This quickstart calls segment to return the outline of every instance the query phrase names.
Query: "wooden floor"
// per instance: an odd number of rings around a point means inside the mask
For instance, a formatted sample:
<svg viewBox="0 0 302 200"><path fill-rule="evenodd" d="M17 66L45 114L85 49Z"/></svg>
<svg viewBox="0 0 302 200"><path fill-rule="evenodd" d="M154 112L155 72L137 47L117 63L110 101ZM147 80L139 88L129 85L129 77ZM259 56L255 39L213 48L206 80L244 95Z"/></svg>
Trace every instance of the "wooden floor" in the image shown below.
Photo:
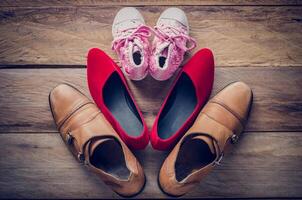
<svg viewBox="0 0 302 200"><path fill-rule="evenodd" d="M211 96L228 83L239 80L246 82L254 91L254 102L250 118L244 133L232 152L223 159L222 165L217 167L197 188L185 196L205 198L212 197L261 198L302 198L302 2L297 0L260 0L252 1L230 0L206 1L189 0L157 1L151 0L142 2L138 0L72 1L63 0L45 1L22 0L9 1L1 0L0 5L0 198L119 198L107 186L73 158L61 139L54 124L48 105L48 93L55 85L66 81L72 83L89 95L87 88L85 64L87 51L92 47L99 47L116 59L115 53L110 50L112 21L117 11L124 6L136 6L143 14L148 25L154 25L161 12L171 5L177 5L186 12L189 20L191 35L197 39L199 48L208 47L214 51L216 66L214 89ZM172 81L158 82L148 76L144 81L128 83L150 128L155 117ZM147 177L147 183L143 192L136 197L140 198L168 197L157 187L157 176L161 163L168 153L156 151L149 146L146 150L135 152L143 166ZM192 55L188 54L186 60Z"/></svg>

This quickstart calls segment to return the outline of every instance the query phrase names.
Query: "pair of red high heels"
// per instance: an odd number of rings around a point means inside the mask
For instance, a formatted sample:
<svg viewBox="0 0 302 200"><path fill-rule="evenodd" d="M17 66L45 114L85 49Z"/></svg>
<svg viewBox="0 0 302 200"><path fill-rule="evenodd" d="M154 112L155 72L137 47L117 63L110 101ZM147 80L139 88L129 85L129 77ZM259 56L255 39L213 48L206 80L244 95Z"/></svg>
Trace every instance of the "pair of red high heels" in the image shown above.
<svg viewBox="0 0 302 200"><path fill-rule="evenodd" d="M127 84L126 80L122 72L115 62L105 53L99 49L95 48L89 51L87 63L87 75L90 92L95 102L106 118L111 124L126 144L133 149L142 149L146 147L150 139L153 148L159 150L167 150L173 147L186 131L193 123L198 114L210 95L212 89L214 77L214 61L212 52L208 49L200 49L180 71L172 86L172 87L163 103L157 116L150 134L149 133L141 112L136 104Z"/></svg>

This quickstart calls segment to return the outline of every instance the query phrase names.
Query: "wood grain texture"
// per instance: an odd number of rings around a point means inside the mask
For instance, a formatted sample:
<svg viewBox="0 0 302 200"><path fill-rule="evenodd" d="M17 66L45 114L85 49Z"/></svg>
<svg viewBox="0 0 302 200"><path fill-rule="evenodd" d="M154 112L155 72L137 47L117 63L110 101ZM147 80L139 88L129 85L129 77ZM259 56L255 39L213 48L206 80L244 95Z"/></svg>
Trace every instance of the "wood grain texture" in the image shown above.
<svg viewBox="0 0 302 200"><path fill-rule="evenodd" d="M161 6L165 5L169 5L173 6L178 5L192 5L196 6L201 5L210 5L214 6L221 5L247 5L251 6L256 5L301 5L301 2L298 0L159 0L116 0L54 0L50 1L38 0L25 0L27 1L21 0L1 0L0 7L8 6L19 7L41 7L45 6L49 7L56 6L84 6L107 5L115 5L132 6L153 5L157 5Z"/></svg>
<svg viewBox="0 0 302 200"><path fill-rule="evenodd" d="M234 68L216 68L214 88L212 94L212 96L229 83L240 80L246 82L252 89L254 93L254 102L250 118L246 128L247 131L302 131L302 98L301 94L302 82L302 68L279 68L239 67ZM0 78L1 82L0 87L0 132L54 132L56 129L49 109L48 100L48 95L51 89L61 82L69 82L74 84L88 95L85 69L0 69ZM130 87L141 110L150 129L155 117L170 87L172 80L163 82L159 82L149 77L141 82L133 82L129 81Z"/></svg>
<svg viewBox="0 0 302 200"><path fill-rule="evenodd" d="M82 165L77 162L68 150L58 134L0 134L0 190L1 198L99 198L116 198L119 196L115 194L105 185ZM210 197L236 197L240 198L253 197L302 197L302 171L301 167L302 163L302 132L280 133L260 133L255 133L244 134L239 142L230 154L226 155L222 162L222 166L217 166L211 174L205 178L203 182L185 197L197 197L201 198ZM157 174L162 162L168 153L153 150L149 145L146 150L135 153L143 166L147 177L147 182L144 191L136 197L145 198L166 197L160 190L157 185Z"/></svg>
<svg viewBox="0 0 302 200"><path fill-rule="evenodd" d="M187 14L189 19L191 34L198 41L198 46L195 51L200 48L207 47L211 48L214 52L217 66L302 66L302 6L180 6ZM0 7L0 65L25 65L29 64L64 65L75 65L84 66L86 62L86 55L89 48L98 47L109 53L112 57L116 58L115 54L110 48L112 39L111 32L111 27L114 16L122 6L97 6L43 7L32 8L12 7ZM169 6L141 6L139 9L145 18L147 24L153 27L160 13Z"/></svg>
<svg viewBox="0 0 302 200"><path fill-rule="evenodd" d="M201 198L216 197L261 198L302 198L302 93L302 1L296 0L201 0L165 0L161 1L153 0L53 0L49 1L35 0L0 0L0 7L0 199L9 198L120 198L117 194L113 193L102 181L75 160L66 147L56 130L48 105L48 93L54 86L65 81L73 84L88 95L85 65L87 51L94 46L104 50L116 60L114 52L110 50L112 21L117 11L124 6L136 6L142 13L148 25L153 26L162 11L172 5L182 8L187 14L189 20L191 35L198 40L198 48L209 47L214 51L216 66L215 82L212 96L230 82L241 80L250 85L254 93L254 104L245 132L231 153L223 159L222 166L218 166L202 183L185 197ZM138 104L141 109L150 129L154 119L168 91L173 80L159 82L149 77L141 82L128 82ZM146 188L137 198L167 198L159 189L157 183L157 175L161 164L168 152L155 151L149 145L146 150L134 152L143 165L147 178ZM187 55L184 62L188 59L193 52Z"/></svg>

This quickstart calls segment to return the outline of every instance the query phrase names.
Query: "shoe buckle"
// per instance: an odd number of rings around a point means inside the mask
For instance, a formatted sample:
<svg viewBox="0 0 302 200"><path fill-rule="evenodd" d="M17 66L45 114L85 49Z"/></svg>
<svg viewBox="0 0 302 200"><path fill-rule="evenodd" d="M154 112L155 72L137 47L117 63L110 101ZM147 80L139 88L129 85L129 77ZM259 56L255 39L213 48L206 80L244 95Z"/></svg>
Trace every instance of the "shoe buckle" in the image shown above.
<svg viewBox="0 0 302 200"><path fill-rule="evenodd" d="M85 158L83 153L79 152L77 156L78 159L82 164L85 160Z"/></svg>
<svg viewBox="0 0 302 200"><path fill-rule="evenodd" d="M238 142L239 136L235 134L234 133L231 137L231 143L234 144Z"/></svg>
<svg viewBox="0 0 302 200"><path fill-rule="evenodd" d="M224 155L222 152L219 157L214 163L214 164L219 165L221 165L221 162Z"/></svg>
<svg viewBox="0 0 302 200"><path fill-rule="evenodd" d="M70 132L68 132L66 137L66 141L68 145L71 145L73 141L73 137Z"/></svg>

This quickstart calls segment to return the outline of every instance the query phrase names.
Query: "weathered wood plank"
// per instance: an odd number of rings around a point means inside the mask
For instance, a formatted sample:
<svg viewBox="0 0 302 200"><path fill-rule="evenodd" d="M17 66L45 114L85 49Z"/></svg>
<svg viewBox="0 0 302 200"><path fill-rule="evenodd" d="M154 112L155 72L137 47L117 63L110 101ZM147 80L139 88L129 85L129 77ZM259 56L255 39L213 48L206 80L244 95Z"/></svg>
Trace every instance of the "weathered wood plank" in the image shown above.
<svg viewBox="0 0 302 200"><path fill-rule="evenodd" d="M35 0L26 1L18 0L10 1L12 0L1 0L0 7L6 6L23 7L40 7L45 6L49 7L54 6L85 6L108 5L116 5L131 6L154 5L169 5L173 6L178 5L210 5L214 6L221 5L276 5L302 5L298 0L255 0L251 1L241 0L188 0L185 1L181 0L160 0L162 1L154 0L143 0L145 1L137 0L78 0L74 1L66 0L55 0L51 1Z"/></svg>
<svg viewBox="0 0 302 200"><path fill-rule="evenodd" d="M0 190L1 198L106 198L119 197L83 166L77 162L66 148L58 134L0 134ZM269 132L267 133L256 133L244 134L239 142L230 154L225 156L221 166L218 166L198 187L184 197L236 197L240 198L249 197L302 197L302 171L301 167L302 163L302 132L278 133ZM157 174L161 164L168 153L155 151L149 145L145 151L135 152L144 168L147 178L147 183L143 192L137 197L142 198L167 197L160 190L157 185Z"/></svg>
<svg viewBox="0 0 302 200"><path fill-rule="evenodd" d="M236 67L234 68L216 68L214 89L212 94L216 94L219 90L229 83L239 80L246 82L253 89L254 95L254 104L246 131L302 131L302 96L301 92L302 84L302 68L280 68L269 67L265 68L253 67ZM72 83L89 95L86 80L86 69L0 69L0 78L1 82L0 87L0 132L54 132L56 129L49 109L48 100L48 94L53 87L62 82L66 81ZM133 82L129 81L131 89L139 106L140 107L150 129L154 119L168 91L172 81L159 82L149 77L145 80L138 82Z"/></svg>
<svg viewBox="0 0 302 200"><path fill-rule="evenodd" d="M191 35L197 39L198 48L209 47L214 51L217 66L302 66L302 7L298 6L180 6L187 13L190 24ZM88 50L92 47L100 47L116 59L115 53L110 48L112 39L111 32L111 27L113 19L120 6L101 6L41 7L34 8L0 7L0 65L50 64L57 65L85 65L85 58ZM139 8L143 15L148 25L153 26L160 14L167 6L143 6Z"/></svg>

